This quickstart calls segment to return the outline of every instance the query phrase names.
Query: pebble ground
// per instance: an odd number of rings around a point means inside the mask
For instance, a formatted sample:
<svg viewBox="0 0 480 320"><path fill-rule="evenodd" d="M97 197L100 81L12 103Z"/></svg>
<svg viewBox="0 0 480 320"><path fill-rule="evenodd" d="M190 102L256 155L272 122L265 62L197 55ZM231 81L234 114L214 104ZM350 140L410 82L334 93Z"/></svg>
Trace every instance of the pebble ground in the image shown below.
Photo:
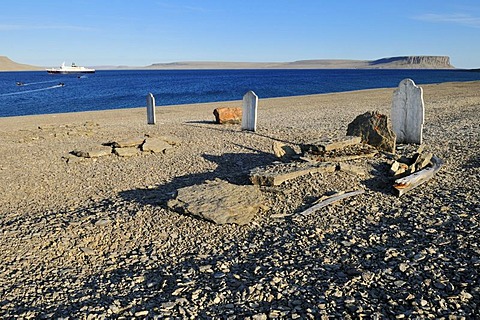
<svg viewBox="0 0 480 320"><path fill-rule="evenodd" d="M480 82L423 85L426 110L424 136L425 148L444 160L445 164L434 179L399 198L393 194L385 156L351 162L365 170L365 176L343 172L305 176L278 187L262 189L266 204L248 226L218 225L167 210L165 201L176 189L218 178L239 184L248 184L248 171L273 162L272 143L280 140L298 149L298 144L324 136L344 135L349 122L363 112L374 110L389 114L393 89L387 89L275 99L260 99L258 133L242 132L237 125L213 125L213 108L220 106L240 106L241 102L234 102L157 108L157 126L147 126L145 108L98 112L7 118L0 119L0 317L24 319L89 319L106 318L129 319L261 319L396 318L475 319L480 313L480 195ZM67 163L64 158L70 150L95 147L101 143L146 135L173 135L183 142L166 154L144 154L129 158L112 156ZM301 212L324 194L363 187L366 192L302 218L288 217L278 219L271 216Z"/></svg>

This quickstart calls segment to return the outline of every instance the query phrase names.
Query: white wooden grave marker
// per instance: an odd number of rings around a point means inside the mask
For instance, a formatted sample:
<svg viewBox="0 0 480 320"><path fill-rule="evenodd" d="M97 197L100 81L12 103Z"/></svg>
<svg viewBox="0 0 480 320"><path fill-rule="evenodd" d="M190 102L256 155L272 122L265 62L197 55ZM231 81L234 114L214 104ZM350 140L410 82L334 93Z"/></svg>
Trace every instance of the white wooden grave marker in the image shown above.
<svg viewBox="0 0 480 320"><path fill-rule="evenodd" d="M150 124L154 124L156 123L155 108L155 99L152 93L149 93L147 96L147 123Z"/></svg>
<svg viewBox="0 0 480 320"><path fill-rule="evenodd" d="M392 124L392 128L396 135L396 143L408 143L421 144L424 120L424 110L423 91L421 87L416 86L413 80L409 79L403 79L400 83L398 88L394 91L391 114Z"/></svg>
<svg viewBox="0 0 480 320"><path fill-rule="evenodd" d="M256 130L257 117L258 97L253 91L248 91L243 97L242 120L242 130L247 130L255 132Z"/></svg>

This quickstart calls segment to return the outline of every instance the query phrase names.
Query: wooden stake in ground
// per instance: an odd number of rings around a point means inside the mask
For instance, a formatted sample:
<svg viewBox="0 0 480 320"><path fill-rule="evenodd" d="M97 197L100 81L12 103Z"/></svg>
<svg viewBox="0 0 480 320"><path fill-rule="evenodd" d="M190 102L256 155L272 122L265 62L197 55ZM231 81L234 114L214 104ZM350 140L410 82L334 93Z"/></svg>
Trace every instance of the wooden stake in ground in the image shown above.
<svg viewBox="0 0 480 320"><path fill-rule="evenodd" d="M443 161L439 158L435 156L432 156L431 161L433 167L426 168L410 175L406 177L395 180L395 182L393 186L399 196L400 196L429 180L434 176L436 172L438 172L442 165L443 165Z"/></svg>

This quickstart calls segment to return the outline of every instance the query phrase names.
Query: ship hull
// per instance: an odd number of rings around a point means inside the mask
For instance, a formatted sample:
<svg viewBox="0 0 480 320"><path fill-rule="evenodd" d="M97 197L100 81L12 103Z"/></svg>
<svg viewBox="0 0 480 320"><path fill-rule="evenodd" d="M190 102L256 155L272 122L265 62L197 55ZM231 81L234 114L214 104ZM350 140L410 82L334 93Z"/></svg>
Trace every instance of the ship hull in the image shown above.
<svg viewBox="0 0 480 320"><path fill-rule="evenodd" d="M91 73L95 73L95 70L88 70L82 71L76 70L72 71L60 70L47 70L47 73L52 74L78 74Z"/></svg>

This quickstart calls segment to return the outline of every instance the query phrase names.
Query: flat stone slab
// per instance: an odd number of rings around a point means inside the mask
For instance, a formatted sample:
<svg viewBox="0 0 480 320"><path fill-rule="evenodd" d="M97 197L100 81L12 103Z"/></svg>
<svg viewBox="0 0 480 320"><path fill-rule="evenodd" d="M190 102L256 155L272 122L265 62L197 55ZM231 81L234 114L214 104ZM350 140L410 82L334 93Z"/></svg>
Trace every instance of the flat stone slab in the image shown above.
<svg viewBox="0 0 480 320"><path fill-rule="evenodd" d="M113 151L117 156L124 157L130 157L135 156L139 154L139 149L135 147L129 147L131 148L125 147L123 148L114 148Z"/></svg>
<svg viewBox="0 0 480 320"><path fill-rule="evenodd" d="M195 185L183 188L177 190L177 196L167 202L167 206L171 209L178 212L188 214L208 220L218 224L227 224L232 223L240 225L248 224L253 218L262 204L263 199L260 191L256 186L235 185L222 180L217 179L200 185Z"/></svg>
<svg viewBox="0 0 480 320"><path fill-rule="evenodd" d="M338 137L330 138L327 137L312 141L301 145L301 150L304 152L309 152L313 153L325 151L329 151L341 149L351 145L355 145L361 143L361 137L357 136L346 136L342 137Z"/></svg>
<svg viewBox="0 0 480 320"><path fill-rule="evenodd" d="M173 148L171 147L173 146L164 140L165 139L159 138L147 138L140 149L144 152L161 153L165 152L165 150Z"/></svg>
<svg viewBox="0 0 480 320"><path fill-rule="evenodd" d="M269 186L276 186L281 184L286 181L312 173L334 172L336 169L336 165L332 163L325 163L321 162L316 164L306 163L284 163L271 165L264 167L255 168L250 173L250 180L254 185Z"/></svg>
<svg viewBox="0 0 480 320"><path fill-rule="evenodd" d="M91 158L96 158L111 155L112 153L112 148L110 147L98 147L100 148L93 149L88 151L88 155L89 154Z"/></svg>
<svg viewBox="0 0 480 320"><path fill-rule="evenodd" d="M102 147L104 146L88 150L74 150L69 153L78 157L87 158L96 158L109 155L113 152L111 147Z"/></svg>
<svg viewBox="0 0 480 320"><path fill-rule="evenodd" d="M110 144L115 148L124 148L135 147L139 147L145 142L145 138L141 137L137 138L131 138L119 141L113 142Z"/></svg>
<svg viewBox="0 0 480 320"><path fill-rule="evenodd" d="M162 140L173 146L176 146L181 144L181 139L178 138L170 135L161 135L163 136L147 137L147 139L149 139L154 138Z"/></svg>

